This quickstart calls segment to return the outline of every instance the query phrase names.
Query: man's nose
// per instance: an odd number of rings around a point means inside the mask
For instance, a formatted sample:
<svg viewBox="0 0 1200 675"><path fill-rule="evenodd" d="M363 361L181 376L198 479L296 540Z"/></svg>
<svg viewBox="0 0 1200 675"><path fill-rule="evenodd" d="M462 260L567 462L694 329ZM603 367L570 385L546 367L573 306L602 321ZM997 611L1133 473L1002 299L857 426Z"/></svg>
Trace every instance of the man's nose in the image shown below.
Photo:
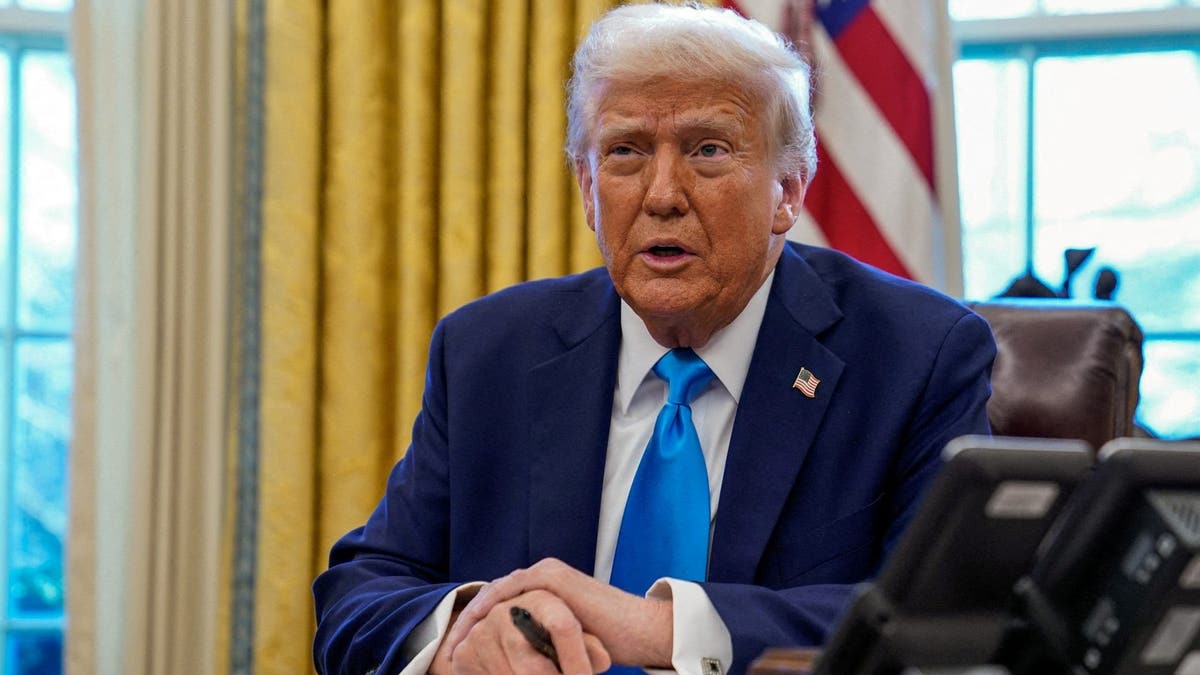
<svg viewBox="0 0 1200 675"><path fill-rule="evenodd" d="M683 182L684 160L677 152L659 151L654 154L647 167L647 185L644 198L644 209L648 214L663 217L683 215L690 208Z"/></svg>

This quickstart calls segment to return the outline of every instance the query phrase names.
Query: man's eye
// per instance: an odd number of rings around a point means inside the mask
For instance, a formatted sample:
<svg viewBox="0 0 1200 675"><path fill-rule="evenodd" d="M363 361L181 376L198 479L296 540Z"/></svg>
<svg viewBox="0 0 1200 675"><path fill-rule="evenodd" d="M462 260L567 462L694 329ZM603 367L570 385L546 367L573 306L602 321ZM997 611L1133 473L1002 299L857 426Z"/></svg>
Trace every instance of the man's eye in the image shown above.
<svg viewBox="0 0 1200 675"><path fill-rule="evenodd" d="M619 156L625 156L633 154L633 150L630 146L620 145L619 146L615 146L610 150L611 154Z"/></svg>
<svg viewBox="0 0 1200 675"><path fill-rule="evenodd" d="M708 158L716 157L722 153L723 149L718 144L708 143L700 146L697 152L702 156Z"/></svg>

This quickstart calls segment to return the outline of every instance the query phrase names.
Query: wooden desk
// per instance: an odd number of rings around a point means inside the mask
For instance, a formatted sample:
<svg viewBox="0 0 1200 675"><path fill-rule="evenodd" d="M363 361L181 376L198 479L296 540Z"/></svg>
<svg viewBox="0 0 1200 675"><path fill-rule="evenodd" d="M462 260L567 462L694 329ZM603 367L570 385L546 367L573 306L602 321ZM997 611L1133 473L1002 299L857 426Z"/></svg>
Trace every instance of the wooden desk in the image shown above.
<svg viewBox="0 0 1200 675"><path fill-rule="evenodd" d="M749 675L808 675L820 650L812 648L769 648L759 658L752 662L748 672Z"/></svg>

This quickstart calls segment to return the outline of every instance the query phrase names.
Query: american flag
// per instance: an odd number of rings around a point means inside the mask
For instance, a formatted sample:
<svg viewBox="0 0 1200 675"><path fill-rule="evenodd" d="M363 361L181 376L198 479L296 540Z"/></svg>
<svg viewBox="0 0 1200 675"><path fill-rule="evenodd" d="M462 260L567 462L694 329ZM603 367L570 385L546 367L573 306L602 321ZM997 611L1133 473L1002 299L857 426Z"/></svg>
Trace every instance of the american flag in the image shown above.
<svg viewBox="0 0 1200 675"><path fill-rule="evenodd" d="M883 269L959 295L962 287L950 72L953 54L946 0L725 0L723 4L788 36L815 65L814 116L818 142L818 169L807 193L804 212L790 235L792 239L836 248Z"/></svg>
<svg viewBox="0 0 1200 675"><path fill-rule="evenodd" d="M806 396L810 398L815 398L816 390L821 381L810 371L806 368L801 368L793 384L793 388L799 390Z"/></svg>

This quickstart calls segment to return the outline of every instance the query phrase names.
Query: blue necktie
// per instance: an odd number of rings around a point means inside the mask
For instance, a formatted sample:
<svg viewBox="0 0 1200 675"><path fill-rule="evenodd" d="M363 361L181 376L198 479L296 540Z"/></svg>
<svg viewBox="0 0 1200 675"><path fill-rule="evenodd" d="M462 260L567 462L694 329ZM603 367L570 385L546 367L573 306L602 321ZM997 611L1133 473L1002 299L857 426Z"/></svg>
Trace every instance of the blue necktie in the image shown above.
<svg viewBox="0 0 1200 675"><path fill-rule="evenodd" d="M652 435L641 460L628 497L615 550L611 584L637 595L643 595L656 579L666 576L688 580L703 581L706 573L710 510L707 470L689 405L713 378L712 370L690 349L674 349L662 357L654 367L654 373L668 382L668 400L658 415Z"/></svg>

